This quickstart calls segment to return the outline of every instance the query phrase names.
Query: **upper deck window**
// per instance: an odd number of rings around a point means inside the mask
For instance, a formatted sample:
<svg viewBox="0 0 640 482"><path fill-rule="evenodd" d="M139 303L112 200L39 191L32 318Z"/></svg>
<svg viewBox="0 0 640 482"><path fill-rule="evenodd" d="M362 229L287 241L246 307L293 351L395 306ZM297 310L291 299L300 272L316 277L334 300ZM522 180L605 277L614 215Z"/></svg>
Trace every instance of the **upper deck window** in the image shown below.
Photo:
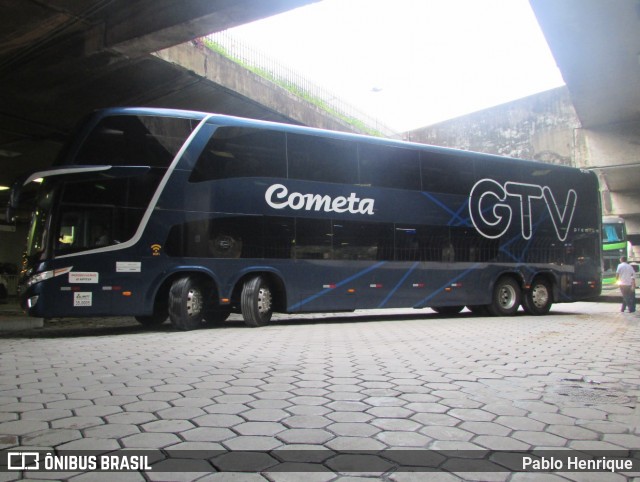
<svg viewBox="0 0 640 482"><path fill-rule="evenodd" d="M322 182L356 184L358 177L356 143L335 139L309 135L287 134L287 150L289 165L289 178Z"/></svg>
<svg viewBox="0 0 640 482"><path fill-rule="evenodd" d="M77 154L71 162L76 165L89 164L122 166L124 165L157 167L168 168L175 156L197 124L197 120L171 117L151 116L119 115L106 117L100 121L85 140Z"/></svg>
<svg viewBox="0 0 640 482"><path fill-rule="evenodd" d="M214 133L197 162L189 180L195 182L228 178L247 177L267 177L286 178L285 134L282 132L260 129L236 127L220 127Z"/></svg>
<svg viewBox="0 0 640 482"><path fill-rule="evenodd" d="M468 196L476 180L474 163L471 158L457 155L422 151L420 156L422 183L422 187L423 191L463 195Z"/></svg>
<svg viewBox="0 0 640 482"><path fill-rule="evenodd" d="M362 143L359 150L360 184L390 188L420 190L420 177L419 154L418 150L366 144Z"/></svg>

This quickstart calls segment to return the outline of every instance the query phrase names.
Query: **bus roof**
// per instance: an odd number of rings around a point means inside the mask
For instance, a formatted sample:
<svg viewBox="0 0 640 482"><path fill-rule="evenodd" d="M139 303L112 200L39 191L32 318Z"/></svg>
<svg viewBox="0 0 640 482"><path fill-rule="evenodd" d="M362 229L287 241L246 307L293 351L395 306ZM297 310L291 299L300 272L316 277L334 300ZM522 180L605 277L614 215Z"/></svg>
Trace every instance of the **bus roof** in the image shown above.
<svg viewBox="0 0 640 482"><path fill-rule="evenodd" d="M115 115L150 115L179 117L192 119L200 121L206 118L208 123L228 126L264 128L300 134L315 135L339 139L366 142L371 144L384 145L391 147L418 149L422 151L456 156L460 158L479 159L527 164L528 163L538 166L543 165L548 169L561 170L576 170L571 166L545 163L537 161L446 147L431 145L396 139L384 138L297 125L239 117L224 114L210 113L200 111L147 107L117 107L98 110L100 116Z"/></svg>

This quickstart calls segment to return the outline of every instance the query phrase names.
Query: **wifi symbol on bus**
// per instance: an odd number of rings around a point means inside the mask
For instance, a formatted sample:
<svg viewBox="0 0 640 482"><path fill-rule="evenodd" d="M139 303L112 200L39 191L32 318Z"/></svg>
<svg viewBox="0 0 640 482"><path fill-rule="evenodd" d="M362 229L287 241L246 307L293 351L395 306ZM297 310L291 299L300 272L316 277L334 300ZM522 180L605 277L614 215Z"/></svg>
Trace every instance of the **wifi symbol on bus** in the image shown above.
<svg viewBox="0 0 640 482"><path fill-rule="evenodd" d="M149 247L151 247L153 257L154 256L158 256L160 255L161 245L159 244L153 244Z"/></svg>

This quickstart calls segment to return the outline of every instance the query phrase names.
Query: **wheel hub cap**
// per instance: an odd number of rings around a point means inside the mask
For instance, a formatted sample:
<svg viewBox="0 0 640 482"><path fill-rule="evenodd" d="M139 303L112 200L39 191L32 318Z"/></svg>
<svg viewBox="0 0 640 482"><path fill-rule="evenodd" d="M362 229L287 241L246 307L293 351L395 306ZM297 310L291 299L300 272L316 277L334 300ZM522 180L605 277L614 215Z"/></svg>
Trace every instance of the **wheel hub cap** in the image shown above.
<svg viewBox="0 0 640 482"><path fill-rule="evenodd" d="M545 306L549 299L549 293L544 285L535 285L532 291L532 299L534 304L537 308L541 308Z"/></svg>
<svg viewBox="0 0 640 482"><path fill-rule="evenodd" d="M189 316L198 315L202 310L203 303L203 299L202 295L199 291L195 290L189 290L187 297L186 309Z"/></svg>
<svg viewBox="0 0 640 482"><path fill-rule="evenodd" d="M267 313L271 311L272 297L269 289L261 288L258 293L258 298L257 305L259 313Z"/></svg>
<svg viewBox="0 0 640 482"><path fill-rule="evenodd" d="M513 307L516 301L516 294L514 289L510 286L504 286L500 288L499 297L499 302L501 306L505 309L509 309Z"/></svg>

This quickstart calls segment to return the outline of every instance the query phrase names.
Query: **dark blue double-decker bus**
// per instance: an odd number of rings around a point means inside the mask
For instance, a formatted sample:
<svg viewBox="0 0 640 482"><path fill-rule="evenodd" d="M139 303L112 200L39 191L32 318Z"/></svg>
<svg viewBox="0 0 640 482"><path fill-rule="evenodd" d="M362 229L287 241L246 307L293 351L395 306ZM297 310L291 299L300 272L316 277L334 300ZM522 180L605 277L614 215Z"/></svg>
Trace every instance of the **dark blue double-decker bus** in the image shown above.
<svg viewBox="0 0 640 482"><path fill-rule="evenodd" d="M21 292L25 310L37 317L132 316L145 325L157 325L169 318L175 327L186 331L240 312L249 327L268 324L273 312L326 312L376 308L429 307L440 313L458 313L465 305L475 312L512 316L521 305L527 314L546 314L553 303L571 302L599 295L601 287L601 213L596 175L583 170L436 147L197 112L142 108L121 108L98 111L85 122L55 166L15 185L11 203L17 206L21 187L41 179L28 237Z"/></svg>

